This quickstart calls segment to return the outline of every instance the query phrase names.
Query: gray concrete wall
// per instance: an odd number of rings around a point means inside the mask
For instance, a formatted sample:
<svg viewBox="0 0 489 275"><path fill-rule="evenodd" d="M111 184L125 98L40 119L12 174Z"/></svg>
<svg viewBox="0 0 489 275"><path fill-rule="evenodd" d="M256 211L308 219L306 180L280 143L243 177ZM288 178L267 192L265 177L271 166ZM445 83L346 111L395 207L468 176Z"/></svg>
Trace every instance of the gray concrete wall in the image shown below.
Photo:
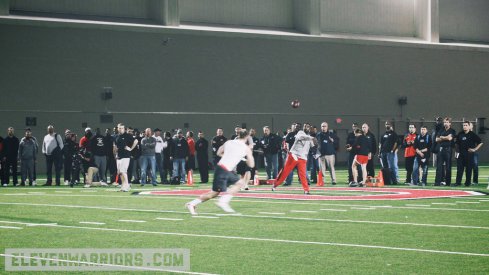
<svg viewBox="0 0 489 275"><path fill-rule="evenodd" d="M400 109L396 101L400 95L408 96L408 103L403 109L404 119L432 119L438 115L460 118L489 117L486 92L489 85L489 54L488 50L434 45L351 43L319 38L232 34L159 28L118 28L60 23L30 23L26 21L4 20L0 22L0 128L3 136L8 126L24 129L26 116L37 116L37 127L33 127L36 137L42 137L48 124L54 124L60 132L68 128L81 134L83 121L93 127L113 127L99 122L99 115L108 110L114 113L114 123L121 122L140 128L157 127L165 129L180 128L187 122L192 130L204 130L209 138L214 135L216 126L224 127L228 137L236 124L246 123L250 127L260 128L264 125L272 125L276 131L284 129L293 121L309 121L318 126L323 119L339 130L343 145L346 133L353 121L368 121L376 134L383 129L378 129L379 119L400 118ZM100 94L105 86L113 87L113 98L107 103L101 100ZM290 101L297 98L301 101L301 108L295 109L290 108ZM333 122L336 117L343 117L343 124L337 125ZM145 113L141 112L177 112L173 114ZM481 159L488 161L487 148ZM345 154L339 153L340 162Z"/></svg>

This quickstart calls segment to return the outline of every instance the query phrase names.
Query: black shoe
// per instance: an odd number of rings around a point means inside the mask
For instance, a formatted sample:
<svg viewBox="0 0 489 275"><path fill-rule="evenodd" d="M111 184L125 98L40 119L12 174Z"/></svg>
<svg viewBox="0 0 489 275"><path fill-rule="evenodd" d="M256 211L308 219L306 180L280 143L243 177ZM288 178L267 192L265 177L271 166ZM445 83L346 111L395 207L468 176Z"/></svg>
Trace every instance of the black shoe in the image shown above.
<svg viewBox="0 0 489 275"><path fill-rule="evenodd" d="M21 183L20 186L25 186L25 183Z"/></svg>
<svg viewBox="0 0 489 275"><path fill-rule="evenodd" d="M304 195L311 195L309 191L304 191Z"/></svg>
<svg viewBox="0 0 489 275"><path fill-rule="evenodd" d="M332 182L332 185L336 185L336 182Z"/></svg>

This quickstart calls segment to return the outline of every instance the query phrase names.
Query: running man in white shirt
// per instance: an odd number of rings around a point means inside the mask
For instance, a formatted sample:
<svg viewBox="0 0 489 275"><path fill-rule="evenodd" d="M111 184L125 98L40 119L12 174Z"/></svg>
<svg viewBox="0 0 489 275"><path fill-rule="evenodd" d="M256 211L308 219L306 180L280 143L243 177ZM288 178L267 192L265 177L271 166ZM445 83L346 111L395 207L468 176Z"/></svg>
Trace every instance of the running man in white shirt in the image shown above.
<svg viewBox="0 0 489 275"><path fill-rule="evenodd" d="M216 197L222 192L227 192L227 194L221 196L216 205L226 212L231 213L236 212L228 205L232 198L240 189L244 184L244 180L239 177L234 171L238 163L246 156L246 163L249 167L253 168L255 164L251 149L246 143L249 135L246 130L241 130L239 133L239 138L235 140L230 140L228 141L218 149L217 155L221 157L220 161L215 168L213 186L211 191L202 195L198 198L186 204L187 208L192 215L197 215L196 208L197 205Z"/></svg>

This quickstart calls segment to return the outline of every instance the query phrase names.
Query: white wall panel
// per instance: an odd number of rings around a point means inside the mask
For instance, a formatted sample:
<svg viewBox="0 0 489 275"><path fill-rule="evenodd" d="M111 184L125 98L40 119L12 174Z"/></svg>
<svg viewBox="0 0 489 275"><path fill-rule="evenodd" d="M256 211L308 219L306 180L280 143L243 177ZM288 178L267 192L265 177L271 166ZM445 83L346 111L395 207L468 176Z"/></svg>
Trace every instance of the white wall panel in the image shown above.
<svg viewBox="0 0 489 275"><path fill-rule="evenodd" d="M240 25L264 27L289 28L293 28L293 5L292 0L180 0L180 16L181 22L218 24L229 25Z"/></svg>
<svg viewBox="0 0 489 275"><path fill-rule="evenodd" d="M439 5L440 7L440 39L469 41L478 41L489 42L489 0L441 0Z"/></svg>
<svg viewBox="0 0 489 275"><path fill-rule="evenodd" d="M11 0L11 10L16 11L38 12L55 13L78 15L104 16L117 17L146 18L148 13L147 0L66 0Z"/></svg>
<svg viewBox="0 0 489 275"><path fill-rule="evenodd" d="M414 37L416 33L415 18L415 6L416 0L322 0L321 7L321 28L324 33L348 33L359 34L382 35L409 37Z"/></svg>

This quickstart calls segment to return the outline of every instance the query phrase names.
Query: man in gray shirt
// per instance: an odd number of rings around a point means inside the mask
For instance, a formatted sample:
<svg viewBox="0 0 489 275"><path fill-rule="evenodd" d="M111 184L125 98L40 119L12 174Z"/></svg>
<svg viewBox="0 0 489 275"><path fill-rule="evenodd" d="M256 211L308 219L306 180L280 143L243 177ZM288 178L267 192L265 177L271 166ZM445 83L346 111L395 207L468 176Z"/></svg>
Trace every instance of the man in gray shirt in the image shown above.
<svg viewBox="0 0 489 275"><path fill-rule="evenodd" d="M29 185L35 185L33 178L34 166L35 161L38 150L38 145L36 140L32 137L32 133L30 129L26 129L25 133L25 137L21 141L19 147L19 153L18 153L21 163L21 186L25 186L27 176L29 180Z"/></svg>
<svg viewBox="0 0 489 275"><path fill-rule="evenodd" d="M156 176L156 160L155 155L156 139L152 135L152 131L149 127L145 131L145 135L141 141L141 155L140 159L141 175L141 186L144 186L146 184L148 163L150 166L150 171L152 179L152 185L155 186L157 185Z"/></svg>

